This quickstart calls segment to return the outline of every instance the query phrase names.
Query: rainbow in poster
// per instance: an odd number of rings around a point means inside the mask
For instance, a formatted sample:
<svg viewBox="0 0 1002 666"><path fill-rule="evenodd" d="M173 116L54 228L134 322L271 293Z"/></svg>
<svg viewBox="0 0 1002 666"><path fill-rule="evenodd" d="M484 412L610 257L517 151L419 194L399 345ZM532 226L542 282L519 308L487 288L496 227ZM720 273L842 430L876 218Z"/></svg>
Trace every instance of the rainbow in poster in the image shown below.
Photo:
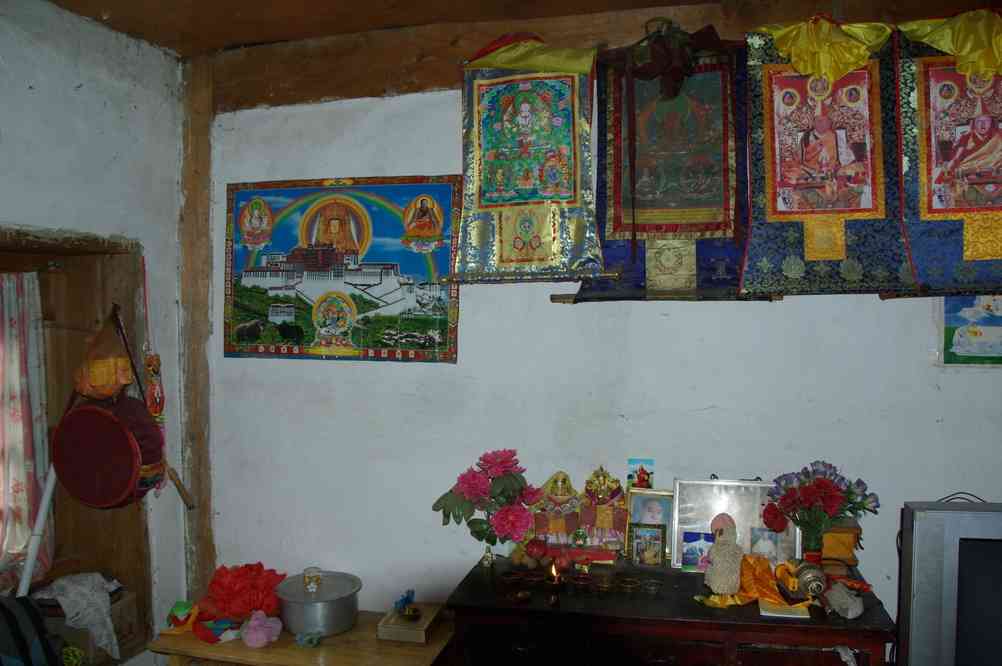
<svg viewBox="0 0 1002 666"><path fill-rule="evenodd" d="M232 184L228 186L224 346L225 356L447 362L457 361L458 286L442 284L452 260L452 231L460 208L461 176L439 176L292 181Z"/></svg>

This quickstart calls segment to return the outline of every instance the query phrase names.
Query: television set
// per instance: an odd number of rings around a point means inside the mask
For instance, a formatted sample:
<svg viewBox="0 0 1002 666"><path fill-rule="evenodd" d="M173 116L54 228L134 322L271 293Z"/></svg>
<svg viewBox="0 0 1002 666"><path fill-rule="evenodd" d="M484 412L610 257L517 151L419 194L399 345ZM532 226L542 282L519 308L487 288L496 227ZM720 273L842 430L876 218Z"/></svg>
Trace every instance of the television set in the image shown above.
<svg viewBox="0 0 1002 666"><path fill-rule="evenodd" d="M907 502L902 511L898 614L898 666L976 666L1002 662L1002 553L1002 504L961 502Z"/></svg>

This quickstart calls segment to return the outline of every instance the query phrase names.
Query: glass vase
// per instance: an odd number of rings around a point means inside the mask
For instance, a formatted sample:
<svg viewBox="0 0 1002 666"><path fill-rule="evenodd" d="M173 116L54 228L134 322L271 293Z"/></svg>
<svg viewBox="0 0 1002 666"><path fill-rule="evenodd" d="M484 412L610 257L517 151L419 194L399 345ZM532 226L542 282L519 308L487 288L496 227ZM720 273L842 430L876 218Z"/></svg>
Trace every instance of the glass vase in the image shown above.
<svg viewBox="0 0 1002 666"><path fill-rule="evenodd" d="M816 563L820 563L823 546L823 540L824 530L822 526L818 525L800 525L803 559Z"/></svg>

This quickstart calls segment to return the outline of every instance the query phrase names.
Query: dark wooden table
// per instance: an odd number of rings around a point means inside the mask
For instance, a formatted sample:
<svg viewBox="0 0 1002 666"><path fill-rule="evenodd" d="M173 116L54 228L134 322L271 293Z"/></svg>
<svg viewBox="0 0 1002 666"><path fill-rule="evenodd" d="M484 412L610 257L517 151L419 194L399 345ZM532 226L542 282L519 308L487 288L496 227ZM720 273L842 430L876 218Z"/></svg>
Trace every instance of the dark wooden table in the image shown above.
<svg viewBox="0 0 1002 666"><path fill-rule="evenodd" d="M668 569L641 569L626 565L600 570L595 574L661 580L662 588L656 596L638 592L576 592L565 584L560 591L558 606L548 605L552 590L536 588L527 602L514 601L500 575L511 568L506 558L498 558L492 571L475 566L450 596L448 606L455 612L456 648L467 664L479 666L516 663L599 664L618 662L655 665L670 664L693 666L840 665L844 662L830 649L843 645L855 651L860 664L884 664L886 645L894 641L895 626L879 599L871 593L864 595L864 615L849 621L813 606L810 619L761 618L757 603L725 609L708 608L692 600L696 594L709 594L701 574Z"/></svg>

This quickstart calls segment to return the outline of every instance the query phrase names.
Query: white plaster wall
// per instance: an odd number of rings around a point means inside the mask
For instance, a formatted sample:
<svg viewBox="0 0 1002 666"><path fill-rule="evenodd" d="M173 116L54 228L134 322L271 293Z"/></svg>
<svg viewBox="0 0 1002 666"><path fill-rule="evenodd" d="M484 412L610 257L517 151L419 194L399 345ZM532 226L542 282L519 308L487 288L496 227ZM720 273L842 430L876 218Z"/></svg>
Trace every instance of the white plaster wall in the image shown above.
<svg viewBox="0 0 1002 666"><path fill-rule="evenodd" d="M124 236L142 241L147 264L152 335L163 360L163 379L168 394L167 449L172 464L179 467L178 272L179 163L182 118L179 65L168 53L114 32L39 0L4 0L0 9L0 226L22 225ZM153 618L162 619L176 599L185 597L182 504L169 486L160 497L146 500L151 537L154 590Z"/></svg>
<svg viewBox="0 0 1002 666"><path fill-rule="evenodd" d="M935 368L932 300L879 301L876 297L800 297L777 303L622 303L569 306L549 304L549 293L573 291L574 285L465 286L460 290L459 365L224 359L222 354L223 273L217 269L214 285L212 456L217 547L221 564L260 561L291 573L313 564L354 572L362 578L361 608L383 610L408 586L425 599L443 599L483 552L463 528L442 526L429 506L485 448L514 447L537 485L559 467L568 470L577 486L600 462L623 477L628 456L655 456L657 485L670 486L674 477L771 478L821 457L868 481L884 501L881 514L863 520L865 543L861 567L893 615L896 608L898 511L907 500L934 499L961 488L998 501L1001 372ZM213 132L213 265L222 267L227 183L279 179L457 173L461 171L459 94L445 92L240 112L218 117Z"/></svg>

